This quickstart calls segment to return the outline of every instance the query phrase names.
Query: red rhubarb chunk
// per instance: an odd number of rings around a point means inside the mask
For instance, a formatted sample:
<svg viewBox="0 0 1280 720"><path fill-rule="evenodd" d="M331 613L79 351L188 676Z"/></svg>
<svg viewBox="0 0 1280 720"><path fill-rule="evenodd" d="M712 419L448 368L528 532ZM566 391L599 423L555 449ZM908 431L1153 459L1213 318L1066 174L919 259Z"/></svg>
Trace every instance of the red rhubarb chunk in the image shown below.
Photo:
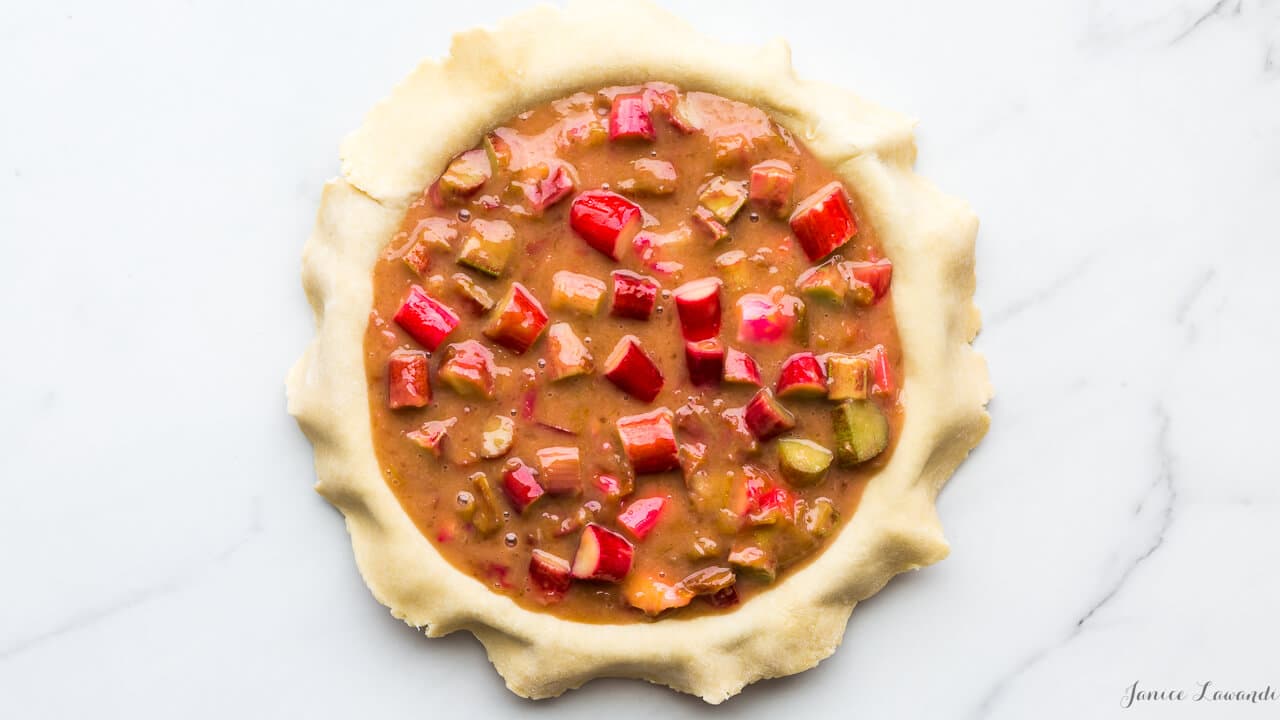
<svg viewBox="0 0 1280 720"><path fill-rule="evenodd" d="M884 296L890 287L893 267L891 261L885 257L874 262L853 262L847 263L847 268L853 282L869 288L869 301L862 304L872 304Z"/></svg>
<svg viewBox="0 0 1280 720"><path fill-rule="evenodd" d="M656 140L656 133L644 93L630 93L614 96L609 116L609 136L611 141L628 140Z"/></svg>
<svg viewBox="0 0 1280 720"><path fill-rule="evenodd" d="M651 402L660 392L664 383L663 375L652 359L643 349L638 338L632 335L627 335L620 339L604 363L604 374L612 383L631 396L645 402Z"/></svg>
<svg viewBox="0 0 1280 720"><path fill-rule="evenodd" d="M624 494L622 481L618 477L603 473L598 473L593 480L595 487L599 490L607 497L612 498L616 498L620 497Z"/></svg>
<svg viewBox="0 0 1280 720"><path fill-rule="evenodd" d="M790 218L790 225L792 230L809 259L815 261L822 259L852 239L857 231L849 197L839 181L833 181L816 191L801 202Z"/></svg>
<svg viewBox="0 0 1280 720"><path fill-rule="evenodd" d="M797 319L795 303L780 302L769 296L757 293L748 293L739 298L736 306L739 324L737 333L739 342L770 343L776 342L787 336L793 331Z"/></svg>
<svg viewBox="0 0 1280 720"><path fill-rule="evenodd" d="M726 354L724 345L715 337L685 344L685 355L690 381L695 385L714 385L719 383L725 372L725 362Z"/></svg>
<svg viewBox="0 0 1280 720"><path fill-rule="evenodd" d="M399 325L414 339L430 351L436 350L446 336L454 330L459 323L459 316L452 309L430 297L420 286L413 285L404 303L394 317L395 322Z"/></svg>
<svg viewBox="0 0 1280 720"><path fill-rule="evenodd" d="M630 503L625 510L618 515L617 520L637 541L643 541L657 523L666 504L666 499L662 497L648 497L637 499Z"/></svg>
<svg viewBox="0 0 1280 720"><path fill-rule="evenodd" d="M734 348L728 348L725 353L723 378L726 383L761 386L762 382L759 368L752 356Z"/></svg>
<svg viewBox="0 0 1280 720"><path fill-rule="evenodd" d="M796 178L795 172L788 163L778 160L769 160L752 167L749 184L749 200L775 213L782 213L790 207L793 189Z"/></svg>
<svg viewBox="0 0 1280 720"><path fill-rule="evenodd" d="M640 474L659 473L677 469L679 465L678 450L673 427L673 414L668 408L659 408L648 413L621 417L616 422L617 431L625 454L635 473Z"/></svg>
<svg viewBox="0 0 1280 720"><path fill-rule="evenodd" d="M718 278L708 277L685 283L673 292L685 340L696 341L714 337L719 333L721 322L721 312L720 295L721 282Z"/></svg>
<svg viewBox="0 0 1280 720"><path fill-rule="evenodd" d="M518 460L513 460L508 463L503 475L503 488L508 498L512 504L520 513L524 513L526 509L545 494L545 490L539 482L532 469Z"/></svg>
<svg viewBox="0 0 1280 720"><path fill-rule="evenodd" d="M801 352L789 356L782 365L776 391L777 397L821 397L827 395L826 376L822 364L812 352Z"/></svg>
<svg viewBox="0 0 1280 720"><path fill-rule="evenodd" d="M532 585L541 592L545 600L549 602L556 602L563 598L572 583L572 567L568 560L540 549L534 549L531 554L529 569L529 577Z"/></svg>
<svg viewBox="0 0 1280 720"><path fill-rule="evenodd" d="M892 394L895 390L895 383L887 352L883 345L877 345L869 352L869 356L873 378L873 392L879 394Z"/></svg>
<svg viewBox="0 0 1280 720"><path fill-rule="evenodd" d="M540 214L572 193L575 188L575 183L572 175L563 164L557 164L546 178L538 181L530 193L531 208L536 214Z"/></svg>
<svg viewBox="0 0 1280 720"><path fill-rule="evenodd" d="M573 202L570 212L570 224L573 230L591 246L611 259L618 260L624 248L630 244L642 225L643 219L640 207L623 196L605 190L594 190L582 193Z"/></svg>
<svg viewBox="0 0 1280 720"><path fill-rule="evenodd" d="M620 582L631 570L633 554L633 546L626 538L619 534L594 523L590 523L584 528L572 568L572 576L578 579L611 582Z"/></svg>
<svg viewBox="0 0 1280 720"><path fill-rule="evenodd" d="M613 292L610 312L612 316L644 320L649 320L655 306L660 286L655 279L626 270L616 270L611 273L613 284Z"/></svg>
<svg viewBox="0 0 1280 720"><path fill-rule="evenodd" d="M497 305L494 315L483 331L485 336L518 354L522 354L530 348L542 333L548 322L548 316L539 302L525 286L518 282L514 282L504 299Z"/></svg>
<svg viewBox="0 0 1280 720"><path fill-rule="evenodd" d="M746 425L753 435L761 441L767 441L795 427L795 417L773 395L769 389L763 387L744 408L744 417Z"/></svg>
<svg viewBox="0 0 1280 720"><path fill-rule="evenodd" d="M427 406L431 400L431 392L428 375L428 363L425 354L418 352L395 352L388 359L388 404L391 409L410 407L419 408Z"/></svg>

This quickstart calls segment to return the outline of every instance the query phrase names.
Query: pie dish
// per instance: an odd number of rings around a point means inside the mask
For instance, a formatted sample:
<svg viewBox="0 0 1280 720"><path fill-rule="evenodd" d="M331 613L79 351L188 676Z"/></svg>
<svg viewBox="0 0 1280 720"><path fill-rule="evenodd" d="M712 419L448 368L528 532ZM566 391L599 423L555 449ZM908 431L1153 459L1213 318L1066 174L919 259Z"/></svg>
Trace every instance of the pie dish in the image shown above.
<svg viewBox="0 0 1280 720"><path fill-rule="evenodd" d="M304 252L304 286L317 318L317 337L288 376L290 410L315 446L318 490L344 513L365 582L395 616L435 637L463 628L475 634L512 690L529 698L550 697L600 676L639 677L719 703L756 679L801 672L834 652L853 606L900 572L936 562L948 551L933 504L940 487L987 430L990 390L984 361L970 346L980 324L973 302L976 220L968 208L913 174L912 122L839 89L795 78L785 44L758 49L718 44L647 4L596 2L541 9L456 37L449 58L421 65L342 145L343 175L326 184L315 230Z"/></svg>

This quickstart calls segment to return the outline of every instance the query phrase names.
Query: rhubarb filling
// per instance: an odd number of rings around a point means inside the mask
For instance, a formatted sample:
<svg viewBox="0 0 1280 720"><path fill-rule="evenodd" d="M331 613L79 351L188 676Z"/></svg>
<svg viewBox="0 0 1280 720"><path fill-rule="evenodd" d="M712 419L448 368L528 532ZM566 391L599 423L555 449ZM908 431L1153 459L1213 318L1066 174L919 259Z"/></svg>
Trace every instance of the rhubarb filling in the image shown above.
<svg viewBox="0 0 1280 720"><path fill-rule="evenodd" d="M718 96L651 83L579 93L520 114L456 157L414 202L373 270L373 303L364 344L373 444L387 483L417 527L454 566L523 606L577 621L611 623L726 612L782 581L815 555L853 518L863 489L892 453L904 417L899 397L902 358L892 307L892 265L861 210L857 194L760 109Z"/></svg>

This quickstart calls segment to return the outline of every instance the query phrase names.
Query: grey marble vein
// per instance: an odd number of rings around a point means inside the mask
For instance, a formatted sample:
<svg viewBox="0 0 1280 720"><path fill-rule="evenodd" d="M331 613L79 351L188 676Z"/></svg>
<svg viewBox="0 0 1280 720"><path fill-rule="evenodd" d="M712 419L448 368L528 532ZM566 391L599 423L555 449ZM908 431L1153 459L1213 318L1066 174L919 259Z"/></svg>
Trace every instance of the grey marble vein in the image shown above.
<svg viewBox="0 0 1280 720"><path fill-rule="evenodd" d="M1192 34L1211 18L1219 16L1228 11L1235 15L1239 15L1242 7L1242 0L1229 0L1219 0L1200 15L1187 27L1170 40L1170 44L1177 44Z"/></svg>
<svg viewBox="0 0 1280 720"><path fill-rule="evenodd" d="M1091 255L1077 261L1064 272L1036 290L992 312L986 324L992 326L1003 323L1021 313L1048 300L1081 277L1098 257Z"/></svg>
<svg viewBox="0 0 1280 720"><path fill-rule="evenodd" d="M983 697L970 717L974 720L987 717L1000 699L1015 682L1048 657L1069 645L1080 636L1097 613L1111 602L1127 585L1138 569L1163 545L1174 518L1174 507L1177 496L1173 457L1169 442L1170 415L1162 403L1157 402L1154 411L1156 428L1155 449L1157 470L1147 490L1134 508L1133 514L1138 517L1151 508L1160 514L1160 522L1154 533L1145 539L1142 549L1124 568L1120 573L1072 623L1066 632L1056 640L1033 651L1017 663L997 681ZM1158 500L1159 506L1149 504Z"/></svg>

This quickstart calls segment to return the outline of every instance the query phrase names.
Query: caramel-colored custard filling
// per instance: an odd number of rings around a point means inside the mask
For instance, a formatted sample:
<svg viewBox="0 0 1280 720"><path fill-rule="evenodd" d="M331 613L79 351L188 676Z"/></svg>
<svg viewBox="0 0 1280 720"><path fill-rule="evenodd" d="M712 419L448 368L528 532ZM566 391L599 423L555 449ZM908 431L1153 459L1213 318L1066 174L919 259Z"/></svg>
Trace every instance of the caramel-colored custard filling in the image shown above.
<svg viewBox="0 0 1280 720"><path fill-rule="evenodd" d="M364 344L373 444L387 483L419 529L452 565L524 607L582 622L613 623L724 612L777 584L818 552L854 517L863 488L890 456L903 420L898 398L901 355L890 295L892 266L860 210L857 194L760 109L717 96L652 83L580 93L522 113L489 133L477 148L460 154L411 206L373 271L373 304Z"/></svg>

